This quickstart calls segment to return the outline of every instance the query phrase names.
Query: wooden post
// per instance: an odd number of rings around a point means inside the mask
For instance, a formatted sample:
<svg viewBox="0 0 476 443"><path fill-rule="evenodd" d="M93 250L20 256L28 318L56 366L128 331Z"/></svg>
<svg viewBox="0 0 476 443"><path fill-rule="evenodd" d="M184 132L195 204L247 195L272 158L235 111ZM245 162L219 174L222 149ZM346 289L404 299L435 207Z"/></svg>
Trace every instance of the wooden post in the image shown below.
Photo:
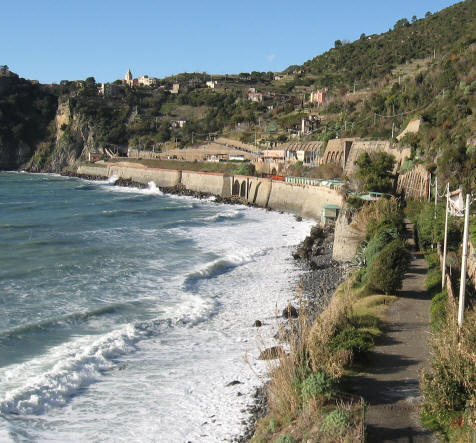
<svg viewBox="0 0 476 443"><path fill-rule="evenodd" d="M445 223L444 245L443 252L442 274L442 290L443 290L445 286L446 270L446 263L447 245L447 241L448 221L448 217L449 195L449 184L447 184L446 204Z"/></svg>
<svg viewBox="0 0 476 443"><path fill-rule="evenodd" d="M464 318L465 295L466 283L466 276L468 235L469 220L470 204L470 194L466 194L466 198L465 217L464 224L463 245L462 260L460 280L459 302L458 317L458 324L460 328L463 324Z"/></svg>

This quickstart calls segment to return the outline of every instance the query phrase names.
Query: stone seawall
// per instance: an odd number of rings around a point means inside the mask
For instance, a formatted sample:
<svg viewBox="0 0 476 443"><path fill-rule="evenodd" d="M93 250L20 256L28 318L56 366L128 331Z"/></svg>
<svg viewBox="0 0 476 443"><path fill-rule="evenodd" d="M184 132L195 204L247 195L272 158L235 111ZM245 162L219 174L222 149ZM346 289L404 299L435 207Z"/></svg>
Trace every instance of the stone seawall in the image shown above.
<svg viewBox="0 0 476 443"><path fill-rule="evenodd" d="M336 222L334 235L333 254L332 258L337 261L343 262L352 260L357 255L358 247L360 243L360 239L355 235L350 227L352 220L351 214L341 211Z"/></svg>
<svg viewBox="0 0 476 443"><path fill-rule="evenodd" d="M320 221L322 207L327 204L342 205L342 196L335 190L322 186L315 186L295 184L263 178L244 176L237 176L189 171L168 170L144 167L130 162L129 164L115 164L100 166L89 166L83 165L78 167L77 173L81 175L102 177L107 178L115 175L122 178L145 184L152 181L159 187L173 187L181 185L187 190L212 194L225 198L235 196L239 197L243 201L260 207L289 212Z"/></svg>

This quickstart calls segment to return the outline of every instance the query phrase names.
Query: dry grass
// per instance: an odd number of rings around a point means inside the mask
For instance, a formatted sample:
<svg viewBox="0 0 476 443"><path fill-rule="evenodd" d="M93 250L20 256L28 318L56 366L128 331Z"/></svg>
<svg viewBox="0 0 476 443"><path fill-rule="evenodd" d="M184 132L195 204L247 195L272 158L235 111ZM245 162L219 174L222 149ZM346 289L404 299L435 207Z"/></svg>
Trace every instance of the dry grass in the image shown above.
<svg viewBox="0 0 476 443"><path fill-rule="evenodd" d="M364 241L367 237L369 226L373 223L379 224L378 223L386 219L398 219L400 215L400 211L398 203L394 197L390 199L380 199L365 205L359 211L354 214L352 222L349 227L352 233L354 238L360 241Z"/></svg>
<svg viewBox="0 0 476 443"><path fill-rule="evenodd" d="M470 441L476 437L476 311L472 310L465 311L465 324L459 329L457 324L456 313L451 307L447 305L447 317L446 324L433 335L430 342L432 350L431 368L422 372L421 383L424 400L422 417L425 425L445 434L450 441Z"/></svg>
<svg viewBox="0 0 476 443"><path fill-rule="evenodd" d="M379 327L385 309L395 297L379 295L365 296L360 290L351 288L354 280L350 278L339 287L327 307L312 324L304 315L300 315L291 328L282 332L289 348L289 353L269 363L270 382L267 389L268 415L259 421L252 442L278 441L279 437L290 436L296 441L342 442L360 441L362 437L362 412L363 404L347 394L333 394L331 397L324 395L305 400L301 394L301 381L311 373L325 372L336 379L341 377L352 360L352 351L331 349L330 343L338 330L352 323L366 329L376 336L382 333ZM348 411L342 414L347 418L346 424L335 428L329 428L329 414L337 410Z"/></svg>

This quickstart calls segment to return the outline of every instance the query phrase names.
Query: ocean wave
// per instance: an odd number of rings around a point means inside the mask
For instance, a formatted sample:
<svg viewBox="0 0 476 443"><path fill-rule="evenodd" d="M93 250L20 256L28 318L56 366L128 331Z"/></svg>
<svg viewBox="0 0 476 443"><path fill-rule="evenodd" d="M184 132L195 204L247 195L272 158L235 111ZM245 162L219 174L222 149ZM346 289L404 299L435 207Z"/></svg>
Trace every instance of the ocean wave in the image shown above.
<svg viewBox="0 0 476 443"><path fill-rule="evenodd" d="M25 384L6 392L4 398L0 400L0 413L18 415L40 415L53 408L62 407L68 404L74 396L92 384L101 380L108 371L120 367L119 357L135 352L139 341L151 335L155 335L165 328L172 327L172 319L156 319L136 324L129 324L120 329L104 335L87 345L83 344L84 339L77 343L67 343L53 350L51 355L44 356L45 361L53 360L58 362L50 369L45 371L38 370L44 362L36 363L36 370L41 374L27 379ZM25 367L21 364L5 373L3 381L9 381L24 377Z"/></svg>
<svg viewBox="0 0 476 443"><path fill-rule="evenodd" d="M93 318L102 317L100 316L116 313L129 305L125 303L115 303L88 311L72 313L56 318L48 319L40 322L30 323L8 330L0 332L0 344L6 340L19 339L26 334L60 328L70 327L87 321Z"/></svg>
<svg viewBox="0 0 476 443"><path fill-rule="evenodd" d="M157 186L153 181L148 182L148 187L144 188L132 187L111 185L110 181L103 181L98 183L108 185L103 187L103 189L113 192L141 194L148 195L163 196L163 193Z"/></svg>
<svg viewBox="0 0 476 443"><path fill-rule="evenodd" d="M211 221L218 222L235 219L240 219L244 217L244 213L241 211L232 211L228 212L225 212L216 214L205 219L207 221Z"/></svg>
<svg viewBox="0 0 476 443"><path fill-rule="evenodd" d="M48 225L42 224L10 224L6 223L8 224L0 224L0 229L20 230L30 229L41 228Z"/></svg>
<svg viewBox="0 0 476 443"><path fill-rule="evenodd" d="M36 377L27 384L7 392L5 396L0 402L0 412L4 414L30 414L39 415L54 407L60 407L66 405L75 394L80 390L99 380L105 371L111 369L114 365L113 359L132 351L137 340L137 332L133 326L129 326L122 330L112 332L102 337L83 349L67 356L54 356L58 363L54 365L52 369L43 374Z"/></svg>
<svg viewBox="0 0 476 443"><path fill-rule="evenodd" d="M205 266L188 274L185 278L183 284L183 289L190 291L194 290L201 280L205 280L212 279L224 274L240 266L250 262L258 255L262 255L265 251L260 251L259 253L247 255L242 255L228 256L225 258L221 258L209 263Z"/></svg>

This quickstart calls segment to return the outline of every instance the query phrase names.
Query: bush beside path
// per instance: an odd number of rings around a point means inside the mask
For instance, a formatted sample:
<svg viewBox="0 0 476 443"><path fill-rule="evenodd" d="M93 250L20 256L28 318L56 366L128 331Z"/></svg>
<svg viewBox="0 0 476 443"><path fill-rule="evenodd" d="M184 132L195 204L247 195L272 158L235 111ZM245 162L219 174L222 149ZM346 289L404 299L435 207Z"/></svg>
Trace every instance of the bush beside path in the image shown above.
<svg viewBox="0 0 476 443"><path fill-rule="evenodd" d="M424 287L427 265L422 253L416 251L413 239L413 226L409 221L405 220L409 246L412 250L410 267L404 279L402 288L398 294L398 299L387 311L387 326L385 335L370 356L365 375L353 377L354 393L363 396L368 404L366 415L367 442L401 441L406 442L431 442L437 440L430 431L423 429L419 421L419 407L421 399L419 384L419 368L427 364L428 356L428 340L430 329L430 311L431 299Z"/></svg>

